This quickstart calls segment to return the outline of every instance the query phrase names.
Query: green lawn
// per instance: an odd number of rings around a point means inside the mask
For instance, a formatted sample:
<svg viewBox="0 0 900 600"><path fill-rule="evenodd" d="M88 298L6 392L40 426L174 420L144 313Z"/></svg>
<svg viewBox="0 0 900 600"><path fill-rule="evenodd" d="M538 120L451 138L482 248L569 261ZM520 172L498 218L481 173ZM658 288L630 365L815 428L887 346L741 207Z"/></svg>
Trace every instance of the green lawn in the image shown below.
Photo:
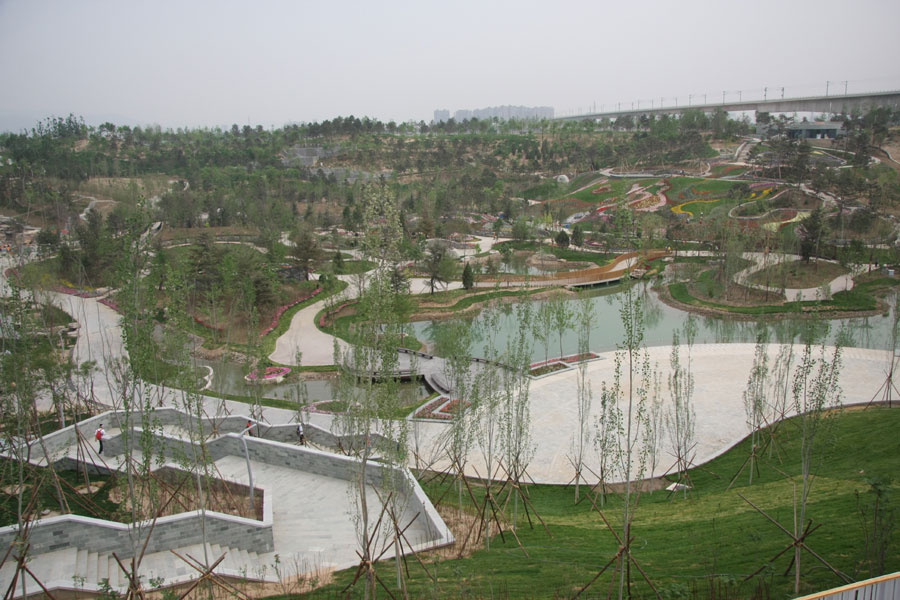
<svg viewBox="0 0 900 600"><path fill-rule="evenodd" d="M604 203L613 198L623 200L625 196L636 182L641 186L653 185L659 181L659 178L651 178L638 179L630 178L610 178L608 182L601 187L610 187L610 190L597 194L592 193L592 190L599 186L594 186L577 193L572 196L585 202Z"/></svg>
<svg viewBox="0 0 900 600"><path fill-rule="evenodd" d="M798 302L794 301L778 305L731 306L716 303L697 298L691 294L686 284L680 282L669 285L669 291L673 299L684 304L700 307L706 307L736 314L751 315L767 315L783 313L802 313L804 307L816 307L816 309L854 312L875 310L878 306L876 296L900 285L900 281L892 278L880 278L858 285L848 291L836 292L830 300L825 302L811 301ZM708 271L701 274L701 279L707 275Z"/></svg>
<svg viewBox="0 0 900 600"><path fill-rule="evenodd" d="M745 440L723 455L690 473L694 489L685 497L660 491L642 495L633 523L633 554L664 598L709 597L709 587L718 588L718 598L746 598L758 591L771 598L792 598L793 572L784 575L792 557L785 555L766 567L768 561L791 542L788 537L737 495L743 495L789 529L793 526L793 483L799 483L800 455L796 423L788 420L773 432L775 445L763 453L752 486L746 469L728 489L749 455L749 440ZM417 563L410 559L410 597L533 598L570 598L616 553L617 543L587 500L576 506L572 487L539 485L528 488L533 507L547 525L549 534L537 523L530 529L520 502L518 535L525 549L525 553L507 533L505 543L495 535L490 550L482 549L467 558L428 562L428 568L437 580L432 582ZM860 506L871 509L873 498L868 481L879 477L887 480L895 475L900 444L895 433L900 424L899 410L874 408L864 411L846 411L829 420L830 430L822 443L806 514L819 528L807 539L811 548L854 580L869 577L868 563L863 562L864 538ZM843 582L806 553L801 558L802 594L839 586ZM444 495L451 483L433 479L425 487L433 502L445 496L445 512L458 502L455 489ZM353 579L353 569L336 573L334 583L305 597L332 598ZM621 500L611 495L602 511L615 528L621 524ZM605 597L613 575L608 572L591 586L588 597ZM634 598L654 597L636 571L632 569ZM886 573L900 569L900 554L892 544L887 554ZM380 578L389 586L394 586L394 566L389 562L379 565ZM761 575L747 582L742 580L761 567ZM357 585L350 597L362 598L362 586ZM483 489L473 484L479 501ZM512 503L505 510L511 520ZM889 486L896 493L899 485Z"/></svg>
<svg viewBox="0 0 900 600"><path fill-rule="evenodd" d="M817 287L836 278L841 275L848 273L848 269L837 264L824 261L817 262L813 261L808 262L800 260L777 264L756 272L748 278L751 283L776 287L784 282L786 288L806 288Z"/></svg>
<svg viewBox="0 0 900 600"><path fill-rule="evenodd" d="M57 474L63 494L72 514L97 518L115 518L119 506L109 500L109 493L115 487L114 480L107 475L91 475L92 493L77 493L76 488L84 484L84 476L76 471L58 470ZM34 498L36 514L40 514L44 509L60 511L60 503L53 480L43 469L26 465L23 467L26 490L23 501L27 504ZM0 491L0 526L13 525L17 522L18 503L16 495L10 493L15 489L11 486ZM3 457L0 461L0 468L4 475L4 483L10 485L17 480L17 471L20 465Z"/></svg>
<svg viewBox="0 0 900 600"><path fill-rule="evenodd" d="M679 203L695 199L708 199L711 197L718 197L726 193L733 187L741 183L736 181L695 178L689 177L674 177L670 179L671 189L667 194L672 203Z"/></svg>
<svg viewBox="0 0 900 600"><path fill-rule="evenodd" d="M334 264L330 261L322 263L321 270L330 274L358 274L367 272L375 268L375 263L367 260L344 260L342 268L339 273L335 273L334 268Z"/></svg>

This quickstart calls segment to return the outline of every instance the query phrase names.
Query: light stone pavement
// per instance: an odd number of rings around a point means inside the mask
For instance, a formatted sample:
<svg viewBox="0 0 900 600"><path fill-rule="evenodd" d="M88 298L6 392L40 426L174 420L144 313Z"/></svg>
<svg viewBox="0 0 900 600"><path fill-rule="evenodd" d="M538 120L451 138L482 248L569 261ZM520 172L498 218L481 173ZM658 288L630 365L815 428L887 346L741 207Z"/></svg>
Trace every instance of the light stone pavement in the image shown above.
<svg viewBox="0 0 900 600"><path fill-rule="evenodd" d="M695 383L693 402L696 415L694 464L701 464L719 455L748 435L743 399L756 348L753 344L702 344L694 346L691 356ZM540 483L566 484L574 477L574 469L569 459L578 427L577 410L577 368L553 374L533 381L530 389L533 453L528 469L530 477ZM844 404L869 403L885 379L891 356L889 352L857 348L844 348L840 381ZM601 359L588 363L587 375L594 395L589 425L589 435L592 440L600 404L599 395L602 384L613 382L614 352L600 354ZM449 423L423 422L415 425L421 455L438 457L450 427ZM662 383L660 388L664 410L670 409L666 384L670 369L670 345L648 348L651 364L658 368ZM675 461L668 438L664 434L655 475L664 474ZM476 436L469 458L468 473L476 477L486 472ZM313 413L310 420L320 426L331 427L333 416ZM591 445L586 455L586 465L598 471L599 458ZM774 344L767 346L771 367L780 346ZM803 347L795 346L795 364ZM682 347L682 363L686 362L686 347ZM437 461L436 466L445 469L447 464Z"/></svg>
<svg viewBox="0 0 900 600"><path fill-rule="evenodd" d="M359 548L356 535L356 527L348 512L353 501L348 481L251 460L255 486L269 490L272 495L274 545L288 572L302 572L306 573L334 568L347 568L358 563L356 552ZM400 513L398 517L402 526L412 522L405 534L412 544L424 544L433 538L427 530L425 519L415 518L416 513L407 504L404 496L398 502ZM222 476L229 480L248 484L247 465L243 457L231 455L218 460L215 464ZM376 516L381 513L382 504L376 494L369 489L367 496L370 511Z"/></svg>

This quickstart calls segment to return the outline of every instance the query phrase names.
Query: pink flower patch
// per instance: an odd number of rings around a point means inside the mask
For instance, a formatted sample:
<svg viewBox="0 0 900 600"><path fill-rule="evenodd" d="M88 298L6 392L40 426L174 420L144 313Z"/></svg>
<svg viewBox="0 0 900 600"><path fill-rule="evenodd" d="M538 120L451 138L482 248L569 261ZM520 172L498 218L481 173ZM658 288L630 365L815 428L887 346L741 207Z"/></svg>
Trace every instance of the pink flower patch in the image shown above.
<svg viewBox="0 0 900 600"><path fill-rule="evenodd" d="M433 400L420 409L414 414L414 418L421 419L443 420L446 421L452 420L454 416L458 411L461 405L461 401L457 398L451 399L446 396L440 396ZM472 404L466 401L463 406L467 407Z"/></svg>
<svg viewBox="0 0 900 600"><path fill-rule="evenodd" d="M246 377L251 380L256 380L261 379L265 380L272 379L284 376L291 372L291 369L287 367L283 367L269 366L264 372L261 377L257 369L253 371Z"/></svg>
<svg viewBox="0 0 900 600"><path fill-rule="evenodd" d="M302 302L319 294L324 288L316 288L312 293L304 295L285 305L281 306L277 309L269 326L262 330L259 335L260 338L264 337L276 328L282 315L289 309Z"/></svg>

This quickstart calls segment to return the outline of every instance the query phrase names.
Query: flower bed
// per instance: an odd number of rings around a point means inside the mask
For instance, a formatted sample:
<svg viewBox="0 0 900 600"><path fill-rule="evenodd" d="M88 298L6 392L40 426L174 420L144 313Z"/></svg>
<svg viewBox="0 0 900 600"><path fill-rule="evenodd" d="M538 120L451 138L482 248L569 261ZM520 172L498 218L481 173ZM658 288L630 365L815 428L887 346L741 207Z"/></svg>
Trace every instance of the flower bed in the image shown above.
<svg viewBox="0 0 900 600"><path fill-rule="evenodd" d="M54 291L68 295L83 298L94 298L102 295L106 292L95 290L84 290L76 288L67 282L63 281L62 285L55 286Z"/></svg>
<svg viewBox="0 0 900 600"><path fill-rule="evenodd" d="M571 355L559 359L566 363L573 364L594 359L599 358L599 355L593 352Z"/></svg>
<svg viewBox="0 0 900 600"><path fill-rule="evenodd" d="M291 369L288 367L283 367L271 366L266 368L262 374L259 373L258 369L253 371L244 377L245 381L248 383L254 384L282 383L286 375L290 373Z"/></svg>
<svg viewBox="0 0 900 600"><path fill-rule="evenodd" d="M568 369L569 365L559 362L548 361L546 364L540 363L536 363L541 366L531 366L529 373L532 377L537 377L559 371Z"/></svg>
<svg viewBox="0 0 900 600"><path fill-rule="evenodd" d="M762 227L767 230L774 232L776 232L780 229L792 223L801 221L810 215L810 213L805 211L793 211L793 216L789 212L785 214L784 220L776 221L763 224Z"/></svg>
<svg viewBox="0 0 900 600"><path fill-rule="evenodd" d="M684 207L690 204L709 203L716 203L720 201L720 199L713 199L709 200L691 200L672 207L672 212L676 214L689 214L693 216L693 212L689 210L684 210Z"/></svg>
<svg viewBox="0 0 900 600"><path fill-rule="evenodd" d="M334 317L340 313L344 309L348 307L357 303L357 300L351 300L340 305L336 308L331 311L326 311L321 314L319 320L319 328L326 328L326 318L331 318L331 323L333 326Z"/></svg>
<svg viewBox="0 0 900 600"><path fill-rule="evenodd" d="M657 210L667 204L667 197L662 193L655 195L648 195L629 203L629 206L636 211L649 212Z"/></svg>
<svg viewBox="0 0 900 600"><path fill-rule="evenodd" d="M122 312L118 306L116 302L108 297L106 297L99 300L99 303L104 304L118 313Z"/></svg>
<svg viewBox="0 0 900 600"><path fill-rule="evenodd" d="M446 396L439 396L431 401L415 412L413 418L420 419L430 419L446 421L452 420L454 416L459 409L461 402L458 398L452 399ZM471 405L467 400L464 405L467 407Z"/></svg>
<svg viewBox="0 0 900 600"><path fill-rule="evenodd" d="M269 326L264 329L260 332L259 337L263 338L276 328L282 315L288 310L296 305L309 299L317 295L324 290L320 287L315 289L312 293L304 295L285 305L281 306L277 309Z"/></svg>
<svg viewBox="0 0 900 600"><path fill-rule="evenodd" d="M753 192L750 197L752 199L757 199L757 200L766 198L772 191L772 187L768 187L763 189L758 195L757 192Z"/></svg>
<svg viewBox="0 0 900 600"><path fill-rule="evenodd" d="M728 165L723 168L718 174L719 177L724 176L732 174L736 171L742 173L746 170L746 166L738 165L731 164L733 165Z"/></svg>
<svg viewBox="0 0 900 600"><path fill-rule="evenodd" d="M194 322L203 327L209 330L219 333L224 333L224 327L216 327L204 321L198 316L193 316Z"/></svg>
<svg viewBox="0 0 900 600"><path fill-rule="evenodd" d="M600 194L605 193L611 191L611 186L607 185L601 185L591 190L592 195L593 194Z"/></svg>

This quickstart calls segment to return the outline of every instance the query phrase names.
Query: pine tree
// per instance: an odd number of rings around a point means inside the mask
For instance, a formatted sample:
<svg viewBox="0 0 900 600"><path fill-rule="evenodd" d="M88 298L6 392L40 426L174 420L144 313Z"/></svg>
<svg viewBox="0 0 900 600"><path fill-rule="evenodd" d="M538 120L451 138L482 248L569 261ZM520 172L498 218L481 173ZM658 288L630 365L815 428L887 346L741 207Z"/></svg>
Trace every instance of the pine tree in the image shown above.
<svg viewBox="0 0 900 600"><path fill-rule="evenodd" d="M462 272L462 284L465 290L470 291L474 286L474 271L470 263L467 262Z"/></svg>

